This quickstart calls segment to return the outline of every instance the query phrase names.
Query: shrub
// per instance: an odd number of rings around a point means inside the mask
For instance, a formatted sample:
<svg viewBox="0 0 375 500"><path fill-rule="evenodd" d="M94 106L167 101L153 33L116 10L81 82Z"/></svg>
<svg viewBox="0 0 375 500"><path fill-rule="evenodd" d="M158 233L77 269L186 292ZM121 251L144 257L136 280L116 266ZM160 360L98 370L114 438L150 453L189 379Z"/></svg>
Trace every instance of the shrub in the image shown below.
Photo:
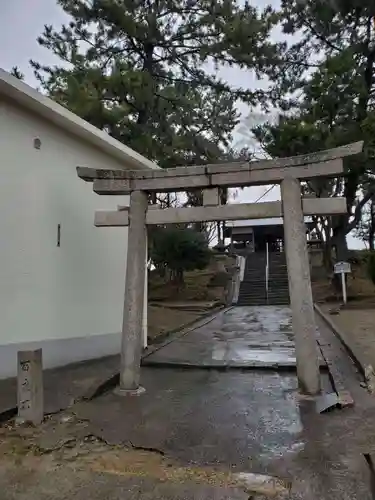
<svg viewBox="0 0 375 500"><path fill-rule="evenodd" d="M150 254L152 261L157 268L161 268L166 267L170 269L172 279L179 283L183 283L183 272L196 269L204 269L209 264L211 253L204 235L191 229L183 229L172 226L165 228L159 228L153 232Z"/></svg>

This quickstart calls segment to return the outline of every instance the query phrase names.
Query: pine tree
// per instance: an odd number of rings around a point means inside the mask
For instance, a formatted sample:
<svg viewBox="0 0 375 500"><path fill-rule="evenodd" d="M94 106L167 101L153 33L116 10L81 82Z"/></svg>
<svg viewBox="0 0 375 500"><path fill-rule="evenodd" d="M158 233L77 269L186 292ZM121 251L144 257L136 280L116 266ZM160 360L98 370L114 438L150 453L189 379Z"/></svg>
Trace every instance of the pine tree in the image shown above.
<svg viewBox="0 0 375 500"><path fill-rule="evenodd" d="M260 91L251 92L240 86L233 88L217 76L217 69L223 65L236 66L262 71L271 64L276 46L269 42L270 31L278 19L270 7L260 13L246 2L243 6L233 0L57 0L59 4L72 20L58 30L48 25L37 41L60 59L62 65L44 66L35 61L30 61L42 87L50 96L96 126L107 131L114 137L159 163L162 167L211 161L221 156L230 143L232 132L239 118L235 105L237 98L253 104L263 97Z"/></svg>
<svg viewBox="0 0 375 500"><path fill-rule="evenodd" d="M298 41L286 44L283 51L279 52L276 66L267 73L273 82L268 96L271 103L276 104L282 112L278 127L271 124L256 128L255 133L265 145L268 153L274 156L285 156L333 147L360 140L365 140L365 154L360 158L350 158L345 161L346 176L334 181L320 182L318 187L310 184L310 189L331 196L346 196L348 209L347 213L329 220L332 243L336 248L338 257L341 261L347 257L346 235L355 228L361 217L362 209L375 192L374 173L375 121L375 22L375 5L373 0L282 0L279 14L284 33L288 35L298 35ZM362 191L362 198L357 196Z"/></svg>

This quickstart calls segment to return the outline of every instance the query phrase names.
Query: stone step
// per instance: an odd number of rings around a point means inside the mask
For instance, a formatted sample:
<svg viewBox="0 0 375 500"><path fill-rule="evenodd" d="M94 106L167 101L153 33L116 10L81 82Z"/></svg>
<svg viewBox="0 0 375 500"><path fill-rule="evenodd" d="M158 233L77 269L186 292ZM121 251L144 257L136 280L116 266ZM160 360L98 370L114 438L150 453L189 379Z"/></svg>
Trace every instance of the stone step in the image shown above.
<svg viewBox="0 0 375 500"><path fill-rule="evenodd" d="M266 266L265 264L257 263L259 264L249 265L245 266L245 271L251 271L260 270L265 271ZM286 265L278 264L269 264L268 268L271 269L279 269L285 272L287 272L287 267Z"/></svg>
<svg viewBox="0 0 375 500"><path fill-rule="evenodd" d="M268 282L268 287L271 288L280 288L278 287L284 288L288 288L288 280L270 278ZM248 288L253 286L258 287L266 287L266 283L265 280L253 281L254 280L248 281L245 280L241 282L240 288Z"/></svg>
<svg viewBox="0 0 375 500"><path fill-rule="evenodd" d="M241 282L244 283L240 286L240 290L263 289L267 289L266 288L265 282Z"/></svg>
<svg viewBox="0 0 375 500"><path fill-rule="evenodd" d="M261 263L265 265L267 263L267 259L265 258L263 259L247 259L245 264L249 266ZM287 265L286 260L284 259L269 259L268 262L269 264L280 265Z"/></svg>
<svg viewBox="0 0 375 500"><path fill-rule="evenodd" d="M264 276L260 278L261 277L256 277L252 276L250 277L244 276L243 282L242 280L241 282L241 286L245 284L247 285L250 284L260 284L264 285L266 284L266 280ZM288 284L288 277L286 276L274 275L270 275L268 279L269 286L273 283L277 285L283 285L281 286Z"/></svg>
<svg viewBox="0 0 375 500"><path fill-rule="evenodd" d="M262 266L258 266L252 269L246 268L245 269L245 274L248 273L254 273L256 272L265 274L266 268ZM269 272L276 272L285 274L289 274L287 272L287 268L272 266L268 268L269 270Z"/></svg>
<svg viewBox="0 0 375 500"><path fill-rule="evenodd" d="M240 293L246 293L257 292L257 293L262 291L266 292L266 287L264 286L251 286L249 287L244 287L240 288Z"/></svg>
<svg viewBox="0 0 375 500"><path fill-rule="evenodd" d="M257 299L262 298L262 300L266 300L267 297L265 293L264 294L260 294L246 295L241 295L239 298L239 300L244 300Z"/></svg>
<svg viewBox="0 0 375 500"><path fill-rule="evenodd" d="M256 294L252 295L243 295L239 297L239 301L244 300L260 298L264 300L268 299L267 298L267 294ZM277 295L272 295L268 294L268 298L271 299L288 299L289 301L289 297L287 294Z"/></svg>
<svg viewBox="0 0 375 500"><path fill-rule="evenodd" d="M246 300L250 299L259 298L261 297L262 299L266 300L267 295L265 294L267 293L262 293L260 294L241 294L239 298L239 300Z"/></svg>
<svg viewBox="0 0 375 500"><path fill-rule="evenodd" d="M244 291L241 293L239 295L240 299L242 297L247 297L258 296L263 295L261 296L266 296L266 290L254 290L250 291Z"/></svg>
<svg viewBox="0 0 375 500"><path fill-rule="evenodd" d="M266 302L267 302L267 296L265 295L255 295L253 296L244 296L239 298L239 302L258 300L260 300ZM268 301L272 300L273 301L278 300L285 301L289 301L290 298L287 296L268 296Z"/></svg>
<svg viewBox="0 0 375 500"><path fill-rule="evenodd" d="M247 256L243 281L241 282L239 296L238 305L246 305L250 306L263 305L289 305L289 286L286 261L284 253L269 253L268 295L266 288L266 264L267 260L265 252L261 254L251 254Z"/></svg>
<svg viewBox="0 0 375 500"><path fill-rule="evenodd" d="M264 279L252 279L250 280L246 280L242 281L240 287L246 287L257 286L261 286L265 287L266 285L266 283Z"/></svg>
<svg viewBox="0 0 375 500"><path fill-rule="evenodd" d="M267 297L267 293L250 293L248 294L240 294L239 299L244 299L258 297L262 297L266 298ZM271 298L288 298L289 300L289 294L287 293L277 293L271 294L273 293L268 293L268 297Z"/></svg>
<svg viewBox="0 0 375 500"><path fill-rule="evenodd" d="M254 289L250 290L244 290L240 292L239 297L252 296L262 295L266 296L267 294L267 293L266 289ZM288 288L283 290L268 290L268 294L270 296L289 296L289 292Z"/></svg>
<svg viewBox="0 0 375 500"><path fill-rule="evenodd" d="M257 306L265 306L269 305L282 306L290 306L290 302L287 300L269 300L268 302L263 300L255 300L251 301L246 301L240 302L240 301L235 305L240 306L246 306L250 307Z"/></svg>
<svg viewBox="0 0 375 500"><path fill-rule="evenodd" d="M288 284L288 278L284 276L274 275L270 275L268 279L269 287L271 283L277 284L276 285L276 286L280 285L284 285ZM265 277L258 277L254 276L248 277L245 276L243 282L242 280L241 284L255 284L260 283L265 285L266 281Z"/></svg>
<svg viewBox="0 0 375 500"><path fill-rule="evenodd" d="M238 300L240 301L247 300L257 299L261 299L265 301L267 300L267 294L255 294L251 295L241 295ZM273 294L268 294L268 299L270 300L274 300L278 299L283 300L289 300L290 298L288 294L279 294L271 295Z"/></svg>
<svg viewBox="0 0 375 500"><path fill-rule="evenodd" d="M262 289L266 290L267 288L264 283L258 284L246 283L240 287L240 291L258 290ZM288 291L289 287L287 282L283 283L275 283L273 282L268 284L268 290L276 291L279 290L284 291Z"/></svg>
<svg viewBox="0 0 375 500"><path fill-rule="evenodd" d="M261 287L265 288L266 287L265 280L253 281L243 281L241 284L240 289L243 288L245 289L253 287Z"/></svg>

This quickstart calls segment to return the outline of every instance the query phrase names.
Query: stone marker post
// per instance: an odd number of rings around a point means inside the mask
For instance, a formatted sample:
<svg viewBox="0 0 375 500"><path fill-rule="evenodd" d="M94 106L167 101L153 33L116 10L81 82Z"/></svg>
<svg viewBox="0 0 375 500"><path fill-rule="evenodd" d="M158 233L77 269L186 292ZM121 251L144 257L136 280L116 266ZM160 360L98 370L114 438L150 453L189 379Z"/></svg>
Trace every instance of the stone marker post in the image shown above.
<svg viewBox="0 0 375 500"><path fill-rule="evenodd" d="M44 416L43 386L42 349L28 351L18 351L18 366L17 385L18 419L19 422L29 422L35 425L41 424Z"/></svg>
<svg viewBox="0 0 375 500"><path fill-rule="evenodd" d="M316 339L316 329L310 275L310 271L306 239L306 229L303 216L300 183L298 179L288 177L281 182L281 192L283 208L284 235L292 315L292 319L297 361L297 372L300 388L306 394L315 395L320 392L320 377L318 353Z"/></svg>
<svg viewBox="0 0 375 500"><path fill-rule="evenodd" d="M140 366L143 341L143 324L145 276L147 244L146 214L148 206L147 193L140 191L132 191L130 198L128 244L126 277L122 336L120 378L120 386L115 393L122 395L135 395L144 391L140 386Z"/></svg>

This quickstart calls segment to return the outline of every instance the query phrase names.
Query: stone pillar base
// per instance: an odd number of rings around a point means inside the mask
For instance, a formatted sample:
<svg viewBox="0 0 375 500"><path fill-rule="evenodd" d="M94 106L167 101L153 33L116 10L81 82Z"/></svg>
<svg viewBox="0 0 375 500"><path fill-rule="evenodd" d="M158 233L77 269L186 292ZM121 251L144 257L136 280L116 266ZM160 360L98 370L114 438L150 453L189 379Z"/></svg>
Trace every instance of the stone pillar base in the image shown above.
<svg viewBox="0 0 375 500"><path fill-rule="evenodd" d="M139 396L147 391L146 390L144 387L140 386L136 389L132 389L128 390L119 388L121 387L116 387L113 392L116 395L124 397L131 396Z"/></svg>

